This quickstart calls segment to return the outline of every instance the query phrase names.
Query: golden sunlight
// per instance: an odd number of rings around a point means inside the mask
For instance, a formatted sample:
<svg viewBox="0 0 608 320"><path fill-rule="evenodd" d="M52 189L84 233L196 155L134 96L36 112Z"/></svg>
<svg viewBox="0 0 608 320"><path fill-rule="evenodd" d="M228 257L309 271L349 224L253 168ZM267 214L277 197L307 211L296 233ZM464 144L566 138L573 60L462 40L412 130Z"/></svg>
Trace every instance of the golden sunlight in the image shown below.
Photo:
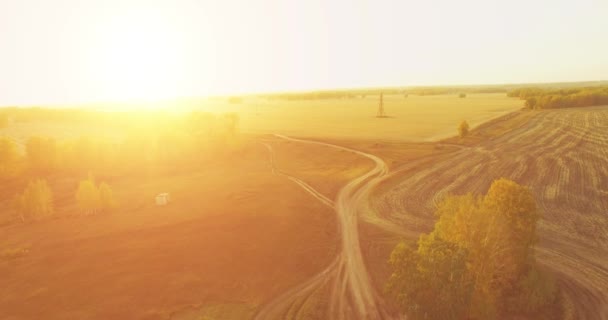
<svg viewBox="0 0 608 320"><path fill-rule="evenodd" d="M90 67L99 80L101 88L106 94L106 98L123 101L128 100L149 101L178 96L178 80L184 64L183 57L184 48L179 41L179 34L175 31L171 22L166 16L158 15L143 15L132 12L110 21L102 27L102 35L100 41L96 45L93 56L96 63Z"/></svg>
<svg viewBox="0 0 608 320"><path fill-rule="evenodd" d="M85 319L382 320L608 319L608 40L608 0L76 0L0 0L0 319L43 320Z"/></svg>

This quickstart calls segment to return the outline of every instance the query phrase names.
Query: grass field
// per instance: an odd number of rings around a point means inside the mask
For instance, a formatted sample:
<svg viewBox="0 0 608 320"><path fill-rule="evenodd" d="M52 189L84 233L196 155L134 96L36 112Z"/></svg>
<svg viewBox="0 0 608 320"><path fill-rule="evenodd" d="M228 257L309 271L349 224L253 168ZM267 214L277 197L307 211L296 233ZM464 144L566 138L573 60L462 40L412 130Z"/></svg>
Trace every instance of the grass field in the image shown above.
<svg viewBox="0 0 608 320"><path fill-rule="evenodd" d="M384 105L388 118L375 118L379 100L378 96L371 96L361 99L340 99L289 101L283 100L269 101L252 98L245 99L241 104L215 103L209 104L210 110L218 110L235 111L239 113L241 131L249 133L278 133L295 136L325 138L374 139L400 141L428 141L455 135L458 123L466 119L470 125L475 126L490 119L521 108L524 104L521 100L509 98L504 94L471 94L464 98L459 98L455 95L444 95L426 96L410 95L406 98L400 95L384 96Z"/></svg>
<svg viewBox="0 0 608 320"><path fill-rule="evenodd" d="M242 157L226 162L211 164L199 172L141 178L121 177L110 181L121 207L116 213L86 217L79 215L73 197L80 177L55 178L48 181L55 196L55 218L31 224L18 224L2 227L0 272L11 276L0 279L0 315L9 319L34 319L42 308L46 311L49 319L70 318L198 319L202 317L250 318L257 308L326 267L339 249L339 230L334 212L305 191L297 181L307 184L332 201L344 185L372 168L373 162L349 152L328 147L291 142L271 136L263 136L251 141ZM359 142L380 153L386 150L392 166L410 158L442 151L431 144L422 144L414 149L390 148L388 140L423 140L444 135L453 135L458 122L465 118L473 124L520 108L519 101L499 95L473 95L463 99L451 96L404 97L386 96L384 100L389 118L376 119L377 98L289 102L283 101L246 101L241 104L214 104L213 112L239 112L241 131L247 134L279 133L323 139L347 137L352 140L379 137L383 143ZM22 143L31 135L51 136L61 140L87 136L120 139L123 133L110 127L36 121L11 124L0 132ZM171 193L174 203L166 208L157 208L152 201L155 194L166 191Z"/></svg>
<svg viewBox="0 0 608 320"><path fill-rule="evenodd" d="M498 94L470 94L465 98L459 98L455 95L437 95L427 96L409 95L407 98L401 95L384 95L384 104L388 118L375 118L379 101L378 96L368 96L364 98L303 100L296 101L280 100L269 100L253 97L244 98L242 103L229 103L224 99L213 99L187 104L182 102L168 103L162 106L168 111L201 110L215 113L236 112L240 119L239 125L241 132L248 134L262 134L277 133L293 136L332 139L379 140L401 142L406 141L411 142L432 141L456 135L456 127L464 119L473 127L489 120L519 109L523 106L523 101L498 92ZM59 139L77 138L81 136L89 136L110 139L120 139L126 132L115 127L110 130L102 125L98 125L33 121L21 123L16 122L5 128L0 130L0 135L7 135L21 143L32 135L47 136Z"/></svg>
<svg viewBox="0 0 608 320"><path fill-rule="evenodd" d="M57 197L56 218L31 224L19 224L3 227L0 249L0 273L10 276L0 278L0 319L34 319L45 309L46 319L105 319L109 318L138 319L199 319L203 316L240 319L250 317L252 310L272 297L297 284L327 265L335 254L338 241L336 219L333 212L284 176L272 173L267 149L253 142L243 156L228 162L213 164L198 173L141 179L123 178L112 183L121 206L118 212L87 217L74 215L72 182L59 182L50 184ZM336 190L369 164L350 154L327 150L326 156L310 164L293 158L300 155L282 150L291 146L271 142L280 155L276 165L280 169L297 171L299 164L306 166L304 179L311 184L324 184L320 189ZM170 191L174 200L170 206L159 208L153 204L154 195L162 191ZM332 175L332 181L321 181L325 174ZM336 162L349 165L335 167ZM310 146L306 152L315 153ZM17 249L19 255L9 254Z"/></svg>

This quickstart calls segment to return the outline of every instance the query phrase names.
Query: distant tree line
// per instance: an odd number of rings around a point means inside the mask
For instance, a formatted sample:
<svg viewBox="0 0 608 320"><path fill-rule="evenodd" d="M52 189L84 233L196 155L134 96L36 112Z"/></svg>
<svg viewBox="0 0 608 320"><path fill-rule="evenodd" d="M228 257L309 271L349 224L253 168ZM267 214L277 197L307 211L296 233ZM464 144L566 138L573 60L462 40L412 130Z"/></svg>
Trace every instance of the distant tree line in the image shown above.
<svg viewBox="0 0 608 320"><path fill-rule="evenodd" d="M499 86L482 86L478 87L436 87L384 88L362 89L341 90L327 91L295 92L288 93L260 95L260 97L266 98L272 100L312 100L335 99L347 99L364 98L368 96L379 96L381 93L387 95L398 95L406 97L410 94L425 96L428 95L436 95L455 94L462 97L466 97L466 93L504 93L508 91L507 87Z"/></svg>
<svg viewBox="0 0 608 320"><path fill-rule="evenodd" d="M381 93L387 95L403 95L406 90L399 88L385 88L383 89L363 89L345 90L323 91L299 92L291 92L276 94L261 95L261 96L271 100L313 100L336 99L347 99L364 98L368 96L380 95Z"/></svg>
<svg viewBox="0 0 608 320"><path fill-rule="evenodd" d="M582 107L604 105L608 105L608 86L599 86L597 87L565 88L557 89L546 89L534 87L522 88L515 89L506 94L510 97L516 97L525 100L525 106L530 109L548 109L572 107Z"/></svg>
<svg viewBox="0 0 608 320"><path fill-rule="evenodd" d="M110 113L83 109L73 109L65 108L59 109L35 107L19 108L21 107L5 107L0 109L0 119L5 118L5 119L12 118L13 121L18 123L23 122L43 121L46 122L60 122L67 123L72 122L85 123L103 123L107 124L119 122L120 123L127 119L123 117L119 120ZM126 112L123 114L129 116Z"/></svg>
<svg viewBox="0 0 608 320"><path fill-rule="evenodd" d="M176 117L166 117L140 112L140 117L131 123L131 127L124 131L124 138L115 140L99 137L89 137L85 136L62 140L51 137L32 136L21 142L9 137L0 136L0 185L3 192L22 189L14 195L13 207L20 221L36 220L53 214L54 210L52 187L54 181L63 177L90 177L81 181L74 191L74 198L82 213L86 215L109 211L117 205L114 199L113 191L107 183L96 183L92 176L101 177L101 181L110 181L126 176L145 176L190 171L203 167L210 161L230 159L240 150L239 119L238 114L226 114L218 115L200 112L194 112ZM123 114L118 113L113 115L120 122ZM52 111L40 109L43 114L52 114ZM0 211L4 211L0 201Z"/></svg>
<svg viewBox="0 0 608 320"><path fill-rule="evenodd" d="M132 122L131 127L122 131L124 138L115 140L101 137L80 136L59 141L54 137L32 136L26 139L21 149L15 139L0 136L0 179L28 175L44 176L56 173L68 173L82 175L90 173L97 175L120 175L126 172L130 174L144 173L158 169L168 168L174 170L203 165L205 159L228 154L236 150L239 144L239 117L235 114L214 115L210 113L193 112L178 118L167 118L157 117L147 118L143 116ZM119 118L123 115L118 114L114 116ZM26 152L19 152L22 148Z"/></svg>
<svg viewBox="0 0 608 320"><path fill-rule="evenodd" d="M408 92L412 94L424 96L431 95L442 95L455 94L462 98L466 97L466 94L485 93L503 93L507 92L507 88L500 86L487 86L477 87L471 86L473 87L422 87L408 88Z"/></svg>
<svg viewBox="0 0 608 320"><path fill-rule="evenodd" d="M465 195L447 197L438 207L436 213L439 219L431 233L422 235L415 246L404 242L397 245L390 256L390 262L393 272L387 284L387 290L410 319L462 320L503 319L518 316L533 319L558 319L561 312L558 288L552 277L541 270L535 262L533 246L537 242L536 225L540 217L534 198L528 189L510 180L501 179L494 182L484 196Z"/></svg>

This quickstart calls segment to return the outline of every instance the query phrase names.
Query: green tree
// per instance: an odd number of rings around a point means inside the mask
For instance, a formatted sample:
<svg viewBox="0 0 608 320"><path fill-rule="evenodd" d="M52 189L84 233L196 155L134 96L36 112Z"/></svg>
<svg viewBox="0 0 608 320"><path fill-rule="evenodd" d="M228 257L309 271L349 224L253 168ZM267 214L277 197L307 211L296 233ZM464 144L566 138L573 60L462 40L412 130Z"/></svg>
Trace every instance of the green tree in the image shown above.
<svg viewBox="0 0 608 320"><path fill-rule="evenodd" d="M112 209L116 206L116 203L114 199L113 192L109 185L105 183L101 183L99 187L100 206L101 210L106 211L108 211Z"/></svg>
<svg viewBox="0 0 608 320"><path fill-rule="evenodd" d="M453 320L462 319L467 313L472 290L470 276L467 272L466 263L468 254L467 250L453 243L445 241L432 235L420 237L418 250L414 250L403 243L399 244L392 253L389 262L395 270L390 279L386 289L396 297L396 302L403 307L411 319L448 319Z"/></svg>
<svg viewBox="0 0 608 320"><path fill-rule="evenodd" d="M82 211L85 215L94 214L100 209L101 205L101 200L99 191L95 185L93 180L90 176L89 179L81 181L79 185L78 189L76 193L76 199L79 206Z"/></svg>
<svg viewBox="0 0 608 320"><path fill-rule="evenodd" d="M23 193L19 195L17 195L14 202L15 208L21 220L24 221L38 218L50 215L54 212L53 205L53 195L46 181L41 179L36 179L38 180L30 181Z"/></svg>
<svg viewBox="0 0 608 320"><path fill-rule="evenodd" d="M466 137L468 135L470 127L469 126L468 122L465 120L463 120L460 124L458 128L459 137L462 138Z"/></svg>
<svg viewBox="0 0 608 320"><path fill-rule="evenodd" d="M529 97L531 98L527 98L525 103L525 107L531 109L535 109L537 105L537 99L534 97Z"/></svg>
<svg viewBox="0 0 608 320"><path fill-rule="evenodd" d="M417 250L409 250L400 245L396 247L390 261L394 271L388 285L396 299L410 315L417 319L495 319L507 310L522 309L526 312L533 312L554 304L556 300L556 288L547 277L537 276L532 247L537 242L536 225L540 217L533 196L527 188L507 179L500 179L493 182L485 196L464 195L447 197L438 207L436 213L440 217L431 234L421 236ZM446 310L444 306L424 305L425 299L431 299L434 294L442 304L456 303L464 308ZM448 269L458 273L449 275L451 279L457 278L458 286L446 280ZM527 303L515 297L524 295L534 298L534 302ZM424 293L432 289L428 296L418 297ZM443 279L438 285L434 279Z"/></svg>

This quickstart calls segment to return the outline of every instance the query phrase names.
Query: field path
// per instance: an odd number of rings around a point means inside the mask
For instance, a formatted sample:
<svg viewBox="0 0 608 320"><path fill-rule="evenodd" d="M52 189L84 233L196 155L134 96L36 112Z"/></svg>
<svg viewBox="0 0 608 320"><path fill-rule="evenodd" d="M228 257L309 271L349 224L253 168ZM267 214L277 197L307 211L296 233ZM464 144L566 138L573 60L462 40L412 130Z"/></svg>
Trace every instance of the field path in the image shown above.
<svg viewBox="0 0 608 320"><path fill-rule="evenodd" d="M314 197L324 204L334 209L334 204L332 200L331 200L303 181L295 177L285 173L276 168L274 157L274 151L272 148L272 146L267 143L262 142L261 144L265 146L268 150L270 154L270 162L272 173L283 176L294 182Z"/></svg>
<svg viewBox="0 0 608 320"><path fill-rule="evenodd" d="M376 163L373 169L351 181L341 189L335 202L335 207L339 222L341 237L341 251L329 266L321 272L303 283L285 293L269 303L258 312L255 319L279 319L286 318L290 311L301 307L312 293L325 285L330 285L330 298L327 318L336 319L383 319L387 317L380 306L381 302L373 287L363 259L359 243L357 210L377 181L387 174L388 168L382 159L373 155L349 148L322 142L292 138L282 135L275 135L276 137L290 141L301 143L314 144L337 149L354 153L367 158ZM299 184L311 194L317 193L310 186ZM265 143L265 145L272 154L272 147ZM274 161L271 155L271 161L274 173ZM324 202L323 196L316 198Z"/></svg>

